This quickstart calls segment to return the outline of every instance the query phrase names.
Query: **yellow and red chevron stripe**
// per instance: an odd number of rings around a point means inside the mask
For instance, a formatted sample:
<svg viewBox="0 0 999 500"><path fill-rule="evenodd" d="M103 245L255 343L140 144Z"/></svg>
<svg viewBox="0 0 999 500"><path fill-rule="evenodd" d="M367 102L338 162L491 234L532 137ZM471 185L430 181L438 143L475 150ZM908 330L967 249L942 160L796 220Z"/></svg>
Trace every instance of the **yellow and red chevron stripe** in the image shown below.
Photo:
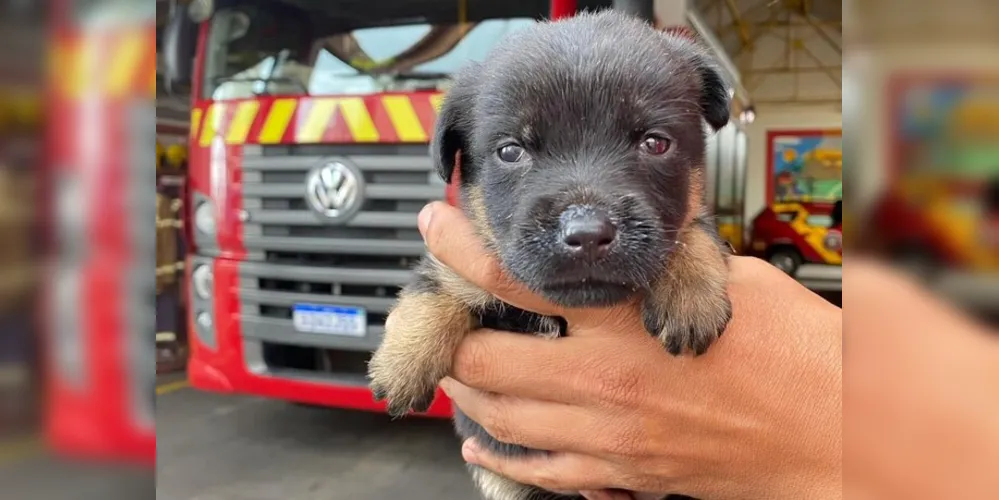
<svg viewBox="0 0 999 500"><path fill-rule="evenodd" d="M191 139L195 146L207 147L221 139L228 145L259 144L353 143L426 143L430 139L442 97L440 92L418 92L352 96L308 97L267 97L259 99L207 102L192 108Z"/></svg>
<svg viewBox="0 0 999 500"><path fill-rule="evenodd" d="M156 90L156 68L155 25L151 24L105 31L65 33L56 36L50 49L48 65L49 79L53 90L63 98L75 99L91 93L103 98L129 98L133 97L154 98Z"/></svg>

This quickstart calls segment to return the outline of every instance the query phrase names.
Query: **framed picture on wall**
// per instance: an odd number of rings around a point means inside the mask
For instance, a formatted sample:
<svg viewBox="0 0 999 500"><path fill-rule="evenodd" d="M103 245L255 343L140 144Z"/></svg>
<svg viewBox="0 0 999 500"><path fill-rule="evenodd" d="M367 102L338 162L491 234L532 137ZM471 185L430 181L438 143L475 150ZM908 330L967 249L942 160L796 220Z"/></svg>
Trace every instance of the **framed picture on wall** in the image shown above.
<svg viewBox="0 0 999 500"><path fill-rule="evenodd" d="M889 82L886 98L890 103L890 133L888 163L889 179L903 174L932 176L937 179L976 181L992 178L999 170L999 144L996 140L999 135L999 74L991 72L960 74L950 72L941 74L925 73L904 73L895 75Z"/></svg>
<svg viewBox="0 0 999 500"><path fill-rule="evenodd" d="M769 204L792 201L817 202L827 201L831 203L842 198L842 129L832 130L772 130L767 132L767 199Z"/></svg>

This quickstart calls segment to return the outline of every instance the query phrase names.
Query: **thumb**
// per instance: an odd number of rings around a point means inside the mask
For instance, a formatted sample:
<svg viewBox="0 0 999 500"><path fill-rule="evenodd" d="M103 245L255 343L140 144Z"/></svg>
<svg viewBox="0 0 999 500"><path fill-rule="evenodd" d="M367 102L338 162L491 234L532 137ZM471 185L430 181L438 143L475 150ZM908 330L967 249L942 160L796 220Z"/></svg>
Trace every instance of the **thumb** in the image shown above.
<svg viewBox="0 0 999 500"><path fill-rule="evenodd" d="M422 236L426 239L435 214L437 211L445 212L453 207L440 202L435 201L426 205L418 214L418 228Z"/></svg>
<svg viewBox="0 0 999 500"><path fill-rule="evenodd" d="M424 207L418 217L418 226L426 244L428 252L441 263L472 284L490 293L503 301L522 309L546 315L561 316L561 309L529 291L523 284L513 281L504 271L498 258L486 248L481 238L479 228L458 209L441 202L433 202Z"/></svg>

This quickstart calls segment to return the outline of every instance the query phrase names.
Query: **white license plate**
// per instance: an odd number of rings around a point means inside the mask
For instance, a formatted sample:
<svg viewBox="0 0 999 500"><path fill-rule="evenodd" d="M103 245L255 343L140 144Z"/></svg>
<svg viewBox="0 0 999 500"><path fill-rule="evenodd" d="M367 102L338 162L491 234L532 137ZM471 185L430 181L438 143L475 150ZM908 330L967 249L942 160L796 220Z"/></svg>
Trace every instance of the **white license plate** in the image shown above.
<svg viewBox="0 0 999 500"><path fill-rule="evenodd" d="M293 323L296 329L301 332L326 334L355 337L362 337L366 336L367 324L366 310L355 307L307 304L297 304L292 307Z"/></svg>

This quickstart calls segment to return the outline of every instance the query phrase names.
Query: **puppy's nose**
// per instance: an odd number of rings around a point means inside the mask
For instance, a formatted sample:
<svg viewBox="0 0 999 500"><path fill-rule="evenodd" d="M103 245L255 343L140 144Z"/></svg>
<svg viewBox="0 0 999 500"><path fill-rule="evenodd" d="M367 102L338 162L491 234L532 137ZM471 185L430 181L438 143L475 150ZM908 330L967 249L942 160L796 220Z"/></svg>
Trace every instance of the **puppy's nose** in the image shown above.
<svg viewBox="0 0 999 500"><path fill-rule="evenodd" d="M581 256L592 258L598 258L607 254L617 235L617 229L606 212L589 207L571 206L560 216L563 243L568 252Z"/></svg>

